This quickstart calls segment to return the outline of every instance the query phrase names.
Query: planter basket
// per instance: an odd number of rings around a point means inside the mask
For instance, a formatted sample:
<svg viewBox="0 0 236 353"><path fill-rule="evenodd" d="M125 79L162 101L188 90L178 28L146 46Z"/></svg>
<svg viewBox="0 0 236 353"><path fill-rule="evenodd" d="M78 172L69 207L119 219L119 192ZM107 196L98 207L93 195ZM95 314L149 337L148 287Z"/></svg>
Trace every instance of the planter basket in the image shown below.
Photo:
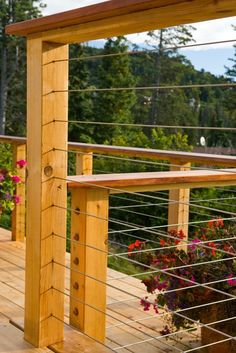
<svg viewBox="0 0 236 353"><path fill-rule="evenodd" d="M205 324L227 319L228 318L236 316L236 300L220 303L207 306L201 314L201 322ZM236 340L230 340L225 342L217 344L212 345L208 347L203 348L198 352L205 353L236 353ZM202 327L201 332L202 341L201 344L202 346L215 343L222 340L227 339L227 337L223 335L205 327ZM224 322L213 325L211 327L219 331L227 334L234 337L236 336L236 320L232 319ZM231 290L231 294L236 295L236 289ZM226 297L224 298L221 297L221 299L226 299Z"/></svg>

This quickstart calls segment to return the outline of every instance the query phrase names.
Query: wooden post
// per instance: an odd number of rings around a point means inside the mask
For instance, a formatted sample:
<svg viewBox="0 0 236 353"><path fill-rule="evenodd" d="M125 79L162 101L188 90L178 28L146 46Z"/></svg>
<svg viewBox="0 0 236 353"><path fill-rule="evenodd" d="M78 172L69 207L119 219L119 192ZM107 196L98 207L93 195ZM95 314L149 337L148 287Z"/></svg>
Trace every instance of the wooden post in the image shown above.
<svg viewBox="0 0 236 353"><path fill-rule="evenodd" d="M70 324L78 328L89 336L99 341L104 343L105 339L105 322L106 300L106 287L107 257L108 217L108 190L103 190L92 188L73 188L71 193L72 197L72 210L78 210L78 212L72 212L71 227L71 286L70 317Z"/></svg>
<svg viewBox="0 0 236 353"><path fill-rule="evenodd" d="M178 231L182 230L185 236L184 241L188 241L188 229L189 213L189 209L190 189L177 189L169 191L169 196L168 219L168 231L174 230ZM192 163L183 163L174 160L170 162L173 164L170 168L171 171L186 171L190 169ZM183 244L182 249L187 250L187 246Z"/></svg>
<svg viewBox="0 0 236 353"><path fill-rule="evenodd" d="M20 202L15 208L12 213L12 240L15 241L19 241L24 242L25 236L25 225L26 227L25 220L26 215L25 202L25 196L26 187L25 189L26 175L25 168L21 168L23 169L18 169L17 173L20 177L23 183L17 184L16 189L16 193L20 198ZM26 160L26 145L24 144L18 145L20 144L14 144L13 147L13 164L15 168L16 166L16 162L20 160Z"/></svg>
<svg viewBox="0 0 236 353"><path fill-rule="evenodd" d="M27 48L28 80L27 102L28 116L27 156L28 168L27 190L26 265L25 323L25 339L37 347L47 346L63 340L64 326L64 297L66 225L67 187L66 183L67 171L67 139L68 77L68 46L45 42L37 37L28 38ZM56 92L60 89L64 92Z"/></svg>
<svg viewBox="0 0 236 353"><path fill-rule="evenodd" d="M76 154L76 175L89 175L93 173L93 153L91 152L84 153L82 152Z"/></svg>

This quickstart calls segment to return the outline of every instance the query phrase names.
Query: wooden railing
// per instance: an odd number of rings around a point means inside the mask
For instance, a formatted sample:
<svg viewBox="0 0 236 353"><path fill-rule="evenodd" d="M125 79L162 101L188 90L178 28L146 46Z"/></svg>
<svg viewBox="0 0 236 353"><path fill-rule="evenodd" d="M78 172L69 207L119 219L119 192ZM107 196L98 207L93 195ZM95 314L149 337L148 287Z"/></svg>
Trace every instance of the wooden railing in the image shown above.
<svg viewBox="0 0 236 353"><path fill-rule="evenodd" d="M71 210L80 210L71 214L71 254L70 323L95 339L103 342L105 337L106 286L107 256L107 247L109 195L128 192L146 192L164 190L169 190L168 221L169 229L183 230L187 236L188 230L189 208L189 194L191 188L236 185L236 169L190 170L191 163L230 167L236 167L236 157L232 156L207 155L187 152L177 152L138 148L77 143L68 143L68 149L78 152L76 156L76 176L67 176L68 186L71 192L72 202ZM108 155L116 155L166 161L170 162L170 172L129 173L93 175L93 153ZM25 206L24 202L17 206L13 216L13 240L23 241L25 234ZM14 161L26 158L26 138L0 136L0 143L9 143L13 145ZM23 201L25 192L24 183L17 192L21 194ZM187 248L183 243L183 249Z"/></svg>
<svg viewBox="0 0 236 353"><path fill-rule="evenodd" d="M192 163L199 165L210 166L236 167L236 156L227 156L208 154L174 151L169 151L153 149L135 148L129 147L91 144L68 142L68 150L77 152L76 157L76 175L88 175L93 174L93 153L97 153L103 155L125 156L129 157L165 161L170 162L170 171L185 171L190 169ZM183 229L186 235L189 231L187 226L188 216L189 188L182 187L180 183L179 188L169 188L169 197L170 201L168 211L168 224L180 224L179 228ZM16 208L12 216L12 240L24 241L25 233L25 185L22 184L17 187L17 193L21 198L21 202ZM13 163L20 159L26 159L26 137L4 136L0 136L0 143L10 143L13 147ZM218 184L221 177L218 171L215 176ZM147 183L150 192L152 189L150 179ZM139 177L145 182L146 178L144 174ZM23 171L22 171L22 179L26 178ZM171 225L168 229L174 229ZM120 180L123 178L119 175ZM213 181L210 186L213 186Z"/></svg>

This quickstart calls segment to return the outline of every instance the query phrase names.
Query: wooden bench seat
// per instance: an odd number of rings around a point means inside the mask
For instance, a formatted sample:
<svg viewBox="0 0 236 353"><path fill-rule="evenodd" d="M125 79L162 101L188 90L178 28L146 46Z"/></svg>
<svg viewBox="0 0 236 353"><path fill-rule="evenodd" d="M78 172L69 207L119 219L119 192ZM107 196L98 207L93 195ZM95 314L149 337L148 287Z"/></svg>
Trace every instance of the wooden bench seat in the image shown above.
<svg viewBox="0 0 236 353"><path fill-rule="evenodd" d="M139 192L165 190L188 188L208 187L232 185L236 185L236 169L200 170L178 171L155 172L133 173L107 174L75 176L68 176L68 182L69 188L89 188L93 187L100 188L108 188L111 194L126 192L124 191Z"/></svg>

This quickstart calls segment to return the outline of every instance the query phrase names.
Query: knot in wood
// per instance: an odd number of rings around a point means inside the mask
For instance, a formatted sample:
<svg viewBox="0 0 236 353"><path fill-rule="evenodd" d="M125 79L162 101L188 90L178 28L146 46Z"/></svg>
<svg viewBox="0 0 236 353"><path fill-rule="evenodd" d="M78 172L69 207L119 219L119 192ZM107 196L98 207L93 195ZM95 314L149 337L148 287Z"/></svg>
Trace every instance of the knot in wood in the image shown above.
<svg viewBox="0 0 236 353"><path fill-rule="evenodd" d="M44 172L45 176L49 177L52 176L53 172L53 168L51 166L47 166L44 168Z"/></svg>

